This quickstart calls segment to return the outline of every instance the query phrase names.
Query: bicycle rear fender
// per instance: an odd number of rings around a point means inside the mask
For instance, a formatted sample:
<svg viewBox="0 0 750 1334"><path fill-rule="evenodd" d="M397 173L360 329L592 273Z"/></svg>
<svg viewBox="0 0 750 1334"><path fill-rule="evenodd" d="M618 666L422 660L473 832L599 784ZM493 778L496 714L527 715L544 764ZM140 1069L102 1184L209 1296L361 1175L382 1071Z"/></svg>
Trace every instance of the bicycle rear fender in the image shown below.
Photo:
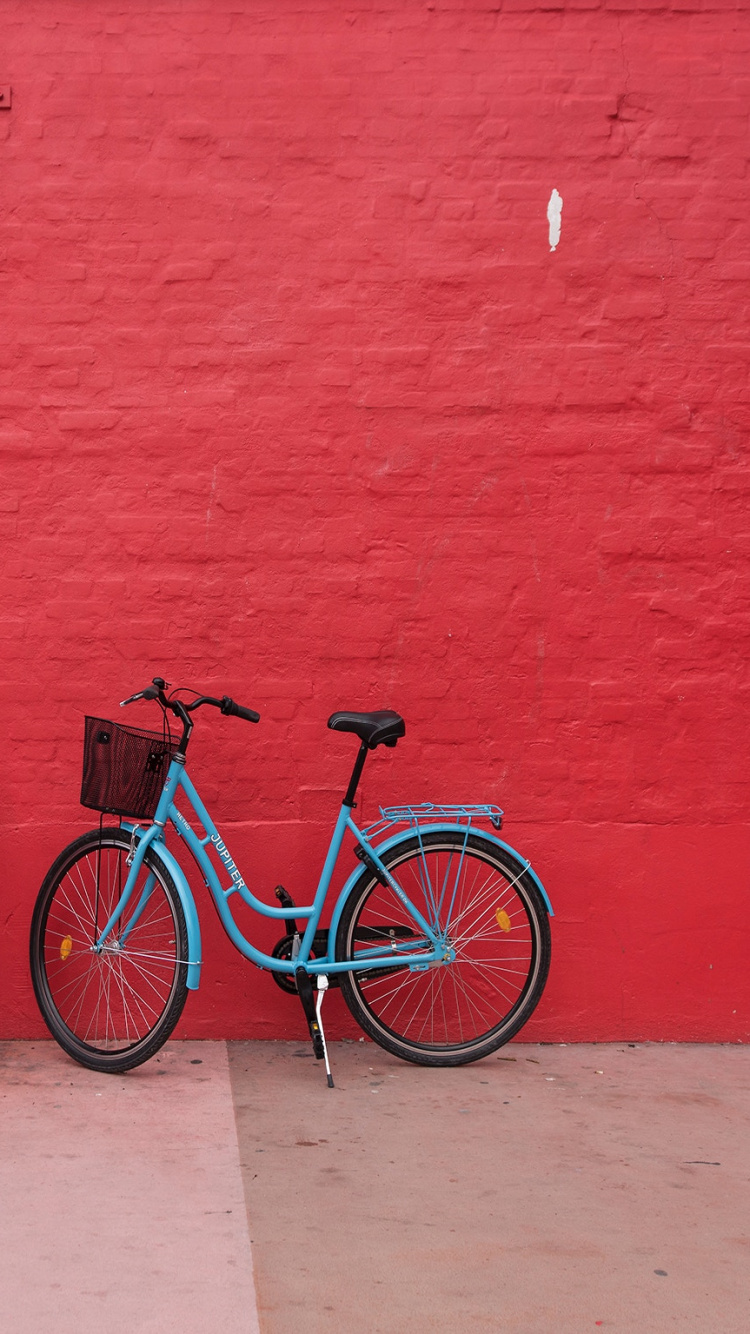
<svg viewBox="0 0 750 1334"><path fill-rule="evenodd" d="M201 939L199 921L193 895L184 872L178 862L162 841L154 840L150 842L151 850L162 863L172 879L180 899L185 918L188 940L188 965L186 983L188 989L197 990L199 986L202 957L201 952ZM124 820L121 827L131 834L134 826Z"/></svg>
<svg viewBox="0 0 750 1334"><path fill-rule="evenodd" d="M482 829L477 828L470 831L479 835L486 841L494 844L511 855L523 866L540 894L549 916L555 915L548 895L540 879L526 858L510 845ZM336 903L329 930L329 940L334 943L344 904L358 878L368 873L365 867L358 866L352 873L343 887ZM413 838L416 832L413 827L395 834L377 845L372 845L379 857L391 849ZM462 838L466 835L466 826L443 823L430 823L420 826L420 830L423 834L437 832L458 832Z"/></svg>

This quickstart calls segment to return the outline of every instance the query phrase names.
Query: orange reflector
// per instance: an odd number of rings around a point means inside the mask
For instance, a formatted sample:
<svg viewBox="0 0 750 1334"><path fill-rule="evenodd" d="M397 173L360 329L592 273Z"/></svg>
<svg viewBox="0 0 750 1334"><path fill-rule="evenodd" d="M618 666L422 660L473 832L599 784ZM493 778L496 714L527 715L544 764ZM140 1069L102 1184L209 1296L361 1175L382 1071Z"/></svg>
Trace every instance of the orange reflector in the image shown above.
<svg viewBox="0 0 750 1334"><path fill-rule="evenodd" d="M498 909L495 914L496 920L501 930L506 933L510 932L511 928L511 921L507 913L503 909Z"/></svg>
<svg viewBox="0 0 750 1334"><path fill-rule="evenodd" d="M67 960L72 950L73 944L71 936L69 935L62 940L60 947L60 957L63 961Z"/></svg>

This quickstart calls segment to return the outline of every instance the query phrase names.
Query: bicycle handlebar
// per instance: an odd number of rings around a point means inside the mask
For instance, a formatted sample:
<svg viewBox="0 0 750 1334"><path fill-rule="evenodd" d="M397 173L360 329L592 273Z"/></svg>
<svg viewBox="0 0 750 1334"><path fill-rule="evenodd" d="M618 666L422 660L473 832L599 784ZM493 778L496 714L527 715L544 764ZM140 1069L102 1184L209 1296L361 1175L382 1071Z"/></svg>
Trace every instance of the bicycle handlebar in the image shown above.
<svg viewBox="0 0 750 1334"><path fill-rule="evenodd" d="M161 678L154 678L151 685L122 701L120 706L123 707L139 699L158 700L164 709L168 709L185 723L190 722L186 716L204 704L219 708L222 714L241 718L249 722L258 723L261 717L257 711L241 706L226 695L219 699L207 696L200 696L189 703L169 697L165 693L168 684Z"/></svg>

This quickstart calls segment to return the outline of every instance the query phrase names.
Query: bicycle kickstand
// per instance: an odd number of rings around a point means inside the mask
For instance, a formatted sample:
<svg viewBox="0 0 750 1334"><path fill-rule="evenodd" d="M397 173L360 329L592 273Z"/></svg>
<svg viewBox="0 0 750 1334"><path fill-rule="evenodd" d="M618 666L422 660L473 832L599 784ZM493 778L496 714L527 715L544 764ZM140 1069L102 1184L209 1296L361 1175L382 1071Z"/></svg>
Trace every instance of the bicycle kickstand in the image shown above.
<svg viewBox="0 0 750 1334"><path fill-rule="evenodd" d="M325 1036L322 1021L322 1006L325 995L329 985L329 980L326 974L317 974L317 989L316 1012L319 1029L322 1042L327 1078L327 1083L329 1088L334 1088L334 1083L330 1067Z"/></svg>
<svg viewBox="0 0 750 1334"><path fill-rule="evenodd" d="M317 974L317 986L318 992L317 1003L313 999L313 982L302 966L295 969L295 980L298 992L308 1024L315 1058L325 1060L328 1087L334 1088L321 1017L322 1001L329 984L327 976L323 974Z"/></svg>

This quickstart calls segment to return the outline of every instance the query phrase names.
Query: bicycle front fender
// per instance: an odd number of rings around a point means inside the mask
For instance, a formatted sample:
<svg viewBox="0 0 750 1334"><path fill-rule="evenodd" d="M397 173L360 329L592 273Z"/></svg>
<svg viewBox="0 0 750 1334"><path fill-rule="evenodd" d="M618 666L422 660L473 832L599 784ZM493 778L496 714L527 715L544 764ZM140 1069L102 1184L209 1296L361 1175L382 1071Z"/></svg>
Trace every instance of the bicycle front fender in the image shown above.
<svg viewBox="0 0 750 1334"><path fill-rule="evenodd" d="M186 984L188 989L197 990L199 986L202 958L200 929L196 906L189 883L179 863L163 842L155 838L149 848L160 861L170 876L176 888L184 913L188 938L188 964ZM122 827L132 833L133 826L123 821Z"/></svg>
<svg viewBox="0 0 750 1334"><path fill-rule="evenodd" d="M469 832L480 834L482 838L510 854L522 865L539 892L549 916L555 915L548 895L540 879L527 859L510 845L482 829L476 829ZM337 900L329 930L329 953L334 947L340 919L344 905L360 876L370 874L364 866L358 866L352 873L343 887ZM379 857L393 848L412 839L415 835L415 828L400 831L381 843L372 845ZM463 839L466 834L466 826L444 823L431 823L420 826L421 833L446 832L459 833Z"/></svg>

